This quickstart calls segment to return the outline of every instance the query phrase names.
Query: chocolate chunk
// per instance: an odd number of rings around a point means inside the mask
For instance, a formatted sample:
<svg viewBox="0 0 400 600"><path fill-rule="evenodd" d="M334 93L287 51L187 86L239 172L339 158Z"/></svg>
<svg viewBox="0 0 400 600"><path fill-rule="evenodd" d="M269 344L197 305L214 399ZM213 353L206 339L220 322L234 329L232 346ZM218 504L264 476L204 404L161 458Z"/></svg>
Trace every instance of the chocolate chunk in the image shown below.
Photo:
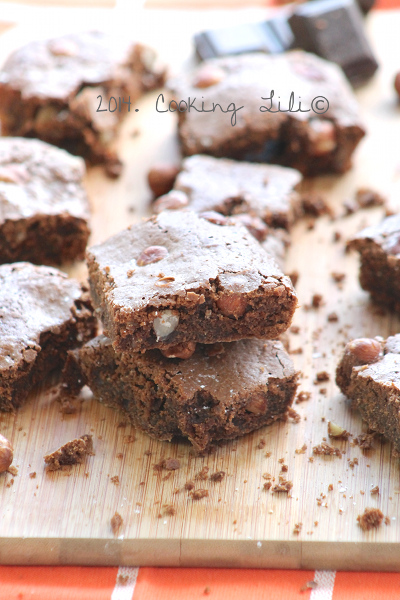
<svg viewBox="0 0 400 600"><path fill-rule="evenodd" d="M317 0L299 5L289 19L289 23L295 38L294 46L316 54L341 66L346 75L353 85L357 85L370 78L376 71L378 65L364 31L362 15L358 6L354 1L344 0Z"/></svg>

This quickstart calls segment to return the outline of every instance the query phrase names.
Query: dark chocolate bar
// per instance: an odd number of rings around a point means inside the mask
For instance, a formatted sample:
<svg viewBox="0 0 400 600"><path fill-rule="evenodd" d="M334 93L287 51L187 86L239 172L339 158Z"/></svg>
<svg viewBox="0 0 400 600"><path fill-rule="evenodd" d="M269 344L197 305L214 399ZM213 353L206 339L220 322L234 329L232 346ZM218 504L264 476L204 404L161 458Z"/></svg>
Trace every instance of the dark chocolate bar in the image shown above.
<svg viewBox="0 0 400 600"><path fill-rule="evenodd" d="M341 66L346 75L354 86L373 76L378 66L368 41L365 35L362 15L358 4L352 0L317 0L299 5L289 19L289 23L295 38L295 47L314 53Z"/></svg>

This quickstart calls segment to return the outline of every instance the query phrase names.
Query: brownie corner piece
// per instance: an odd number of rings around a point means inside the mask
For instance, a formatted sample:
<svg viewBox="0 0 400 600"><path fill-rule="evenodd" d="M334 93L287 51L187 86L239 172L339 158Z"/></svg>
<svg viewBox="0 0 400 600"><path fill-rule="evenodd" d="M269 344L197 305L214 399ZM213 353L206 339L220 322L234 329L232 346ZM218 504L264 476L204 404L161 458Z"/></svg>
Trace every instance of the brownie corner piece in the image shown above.
<svg viewBox="0 0 400 600"><path fill-rule="evenodd" d="M21 406L34 386L43 381L47 374L54 370L60 370L64 364L68 350L79 347L96 335L97 327L88 290L77 281L69 278L63 273L51 267L35 266L29 263L19 263L0 265L0 410L11 411Z"/></svg>
<svg viewBox="0 0 400 600"><path fill-rule="evenodd" d="M91 388L95 397L106 405L123 410L132 424L159 440L170 441L176 437L183 437L189 440L197 452L203 452L214 442L237 438L282 418L293 401L298 383L298 375L289 356L280 341L245 340L207 345L198 345L193 355L189 359L165 358L158 349L136 354L115 352L109 339L100 335L74 354L82 373L81 380Z"/></svg>
<svg viewBox="0 0 400 600"><path fill-rule="evenodd" d="M132 226L100 244L89 249L87 253L90 286L94 303L101 315L106 335L112 339L115 349L119 351L164 348L186 342L210 343L250 338L275 339L289 327L298 300L290 280L284 275L274 260L241 224L218 225L190 211L164 211L143 223Z"/></svg>
<svg viewBox="0 0 400 600"><path fill-rule="evenodd" d="M384 435L392 444L396 453L400 453L400 333L384 340L380 338L362 338L353 340L348 343L337 369L337 382L342 391L350 398L359 411L371 430Z"/></svg>
<svg viewBox="0 0 400 600"><path fill-rule="evenodd" d="M56 265L84 259L87 242L90 234L89 219L89 204L83 182L85 167L83 160L65 151L38 140L21 138L3 137L0 141L0 264L25 261L37 264Z"/></svg>
<svg viewBox="0 0 400 600"><path fill-rule="evenodd" d="M167 84L170 92L170 98L179 103L181 99L190 99L196 105L194 98L202 97L195 107L179 113L178 130L183 151L185 155L203 154L256 162L273 162L292 167L307 175L315 175L328 172L343 173L351 167L353 152L365 133L355 97L340 67L313 54L297 50L278 54L253 53L207 60L189 72L170 80ZM214 111L206 119L203 110L211 112L214 105ZM232 123L233 107L235 111L235 124ZM290 99L294 90L294 102Z"/></svg>
<svg viewBox="0 0 400 600"><path fill-rule="evenodd" d="M31 42L13 52L6 61L0 73L0 115L4 134L13 136L34 137L64 148L75 154L82 156L92 164L106 164L109 174L117 177L121 164L111 146L121 121L143 92L163 84L166 70L157 62L155 53L149 48L138 43L133 43L124 36L117 36L98 31L88 31L66 35L56 38Z"/></svg>
<svg viewBox="0 0 400 600"><path fill-rule="evenodd" d="M370 293L374 301L400 313L400 215L393 215L385 219L379 224L368 227L356 235L349 243L349 247L359 252L361 261L359 278L361 287Z"/></svg>

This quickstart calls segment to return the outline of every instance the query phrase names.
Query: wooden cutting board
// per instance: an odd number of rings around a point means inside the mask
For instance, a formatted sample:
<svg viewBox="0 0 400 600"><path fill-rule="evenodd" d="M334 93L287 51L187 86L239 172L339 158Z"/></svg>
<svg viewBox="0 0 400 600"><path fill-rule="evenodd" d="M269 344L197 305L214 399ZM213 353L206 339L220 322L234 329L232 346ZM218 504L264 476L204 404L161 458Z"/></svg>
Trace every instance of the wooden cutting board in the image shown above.
<svg viewBox="0 0 400 600"><path fill-rule="evenodd" d="M376 442L374 450L364 452L347 442L338 442L344 458L313 457L312 448L327 437L327 422L332 419L356 436L366 428L333 383L335 368L345 342L351 337L396 334L400 329L399 318L381 313L369 303L367 294L358 287L358 257L344 252L345 240L366 224L379 221L384 211L375 208L334 220L319 218L311 231L306 220L294 227L286 272L299 271L300 277L297 287L300 303L294 321L301 331L289 336L295 362L302 374L300 390L312 392L310 400L295 406L301 416L300 423L279 423L226 445L207 457L195 458L186 444L160 443L126 425L120 426L123 416L86 396L77 415L65 416L51 394L39 389L16 415L0 414L0 431L14 444L18 476L0 475L0 563L9 564L145 565L393 570L400 569L400 484L398 459L391 459L391 444ZM368 27L382 65L377 77L357 93L369 132L356 153L354 170L344 176L318 178L306 183L309 188L324 192L337 215L342 213L341 203L362 185L376 188L398 203L400 176L400 114L392 89L392 78L398 67L400 12L371 14ZM150 193L146 185L146 172L153 161L178 158L174 115L155 113L156 92L142 100L123 127L118 145L126 167L119 181L108 180L99 168L90 170L86 180L93 212L93 242L98 242L147 214ZM156 45L176 68L190 57L192 30L241 21L242 13L148 12L143 37ZM94 435L95 454L83 465L49 475L44 469L43 454L84 432ZM209 497L194 502L182 488L206 465L211 473L222 469L227 475L221 483L198 481L197 486L209 490ZM262 491L265 471L277 479L282 467L278 459L284 459L293 488L290 495ZM357 526L357 516L367 507L379 507L391 522L367 534ZM1 57L30 36L28 23L2 35ZM163 457L178 457L182 467L170 475L152 468ZM124 517L120 537L114 537L109 522L116 510ZM322 294L326 304L317 310L305 310L315 292ZM318 386L313 384L316 373L326 369L331 380ZM342 289L332 279L331 272L346 273ZM76 265L69 273L84 279L85 265ZM327 322L328 313L337 312L339 322ZM165 505L173 505L176 515L166 515ZM334 231L342 234L341 242L333 243ZM378 484L381 493L371 496L370 489ZM304 444L308 445L305 454L295 454ZM348 460L356 458L359 464L351 468ZM250 13L253 21L266 13ZM302 523L301 532L293 533L297 523ZM265 449L257 448L261 439L266 441ZM117 474L119 486L111 481Z"/></svg>

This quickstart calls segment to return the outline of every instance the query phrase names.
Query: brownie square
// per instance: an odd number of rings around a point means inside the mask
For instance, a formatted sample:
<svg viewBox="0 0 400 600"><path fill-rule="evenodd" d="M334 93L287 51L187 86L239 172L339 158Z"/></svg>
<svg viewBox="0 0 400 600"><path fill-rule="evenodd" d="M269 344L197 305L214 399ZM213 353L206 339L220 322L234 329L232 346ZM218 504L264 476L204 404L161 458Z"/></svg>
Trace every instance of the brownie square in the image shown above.
<svg viewBox="0 0 400 600"><path fill-rule="evenodd" d="M301 174L296 170L279 166L255 164L227 159L220 159L203 155L196 155L184 159L182 163L182 169L175 181L174 189L187 193L189 201L188 205L191 210L198 212L213 210L227 216L240 214L244 213L259 217L269 226L287 228L292 224L301 213L299 187L302 180Z"/></svg>
<svg viewBox="0 0 400 600"><path fill-rule="evenodd" d="M347 344L344 354L338 366L336 379L341 391L351 399L367 423L370 429L383 435L392 442L395 454L400 454L400 334L388 338L385 342L380 338L372 339L364 338L353 340Z"/></svg>
<svg viewBox="0 0 400 600"><path fill-rule="evenodd" d="M378 303L400 312L400 215L394 215L383 220L380 224L364 229L349 243L349 247L357 250L360 254L361 262L359 279L361 287L370 293L373 300Z"/></svg>
<svg viewBox="0 0 400 600"><path fill-rule="evenodd" d="M183 151L185 155L202 154L260 162L273 162L292 167L307 175L315 175L327 172L345 172L350 168L352 154L365 132L354 95L341 69L336 65L311 54L299 50L273 55L255 53L209 60L187 73L168 82L170 97L178 103L182 100L188 105L180 104L178 128ZM218 104L223 108L216 107L214 112L203 112L203 108L209 111ZM329 101L329 109L324 112L328 105L322 97ZM292 91L294 100L291 104Z"/></svg>
<svg viewBox="0 0 400 600"><path fill-rule="evenodd" d="M56 269L19 262L9 265L0 265L0 410L10 411L22 405L32 388L54 369L60 369L64 364L68 351L79 347L95 335L97 329L88 290Z"/></svg>
<svg viewBox="0 0 400 600"><path fill-rule="evenodd" d="M151 350L145 353L115 353L110 340L100 335L79 350L70 354L65 375L68 384L68 372L72 373L72 387L78 382L89 385L95 397L106 405L124 410L131 423L157 439L169 441L176 436L187 438L198 452L206 450L213 441L233 439L273 422L282 417L293 401L297 386L297 375L290 358L279 341L246 340L230 343L210 345L198 345L192 357L186 360L164 358L158 350Z"/></svg>
<svg viewBox="0 0 400 600"><path fill-rule="evenodd" d="M75 260L83 260L90 231L88 223L89 217L89 206L83 183L85 168L83 160L57 148L40 141L21 138L0 138L0 263L9 263L19 261L27 261L38 264L56 265Z"/></svg>
<svg viewBox="0 0 400 600"><path fill-rule="evenodd" d="M114 37L100 32L90 31L43 41L34 41L17 50L9 57L0 73L0 117L4 135L35 137L66 149L89 160L93 164L106 163L110 168L118 164L118 160L110 145L114 139L121 119L127 114L128 107L122 100L131 101L131 112L135 107L135 103L144 91L158 87L164 81L164 69L157 65L154 52L149 48L140 44L133 44L119 36ZM102 96L101 106L98 96ZM121 110L118 104L121 97ZM116 98L116 104L111 99Z"/></svg>
<svg viewBox="0 0 400 600"><path fill-rule="evenodd" d="M190 211L164 211L142 223L134 225L87 251L87 257L92 298L103 323L106 335L112 339L115 349L119 351L140 351L153 348L165 349L173 345L189 342L213 343L219 341L231 341L246 338L274 339L289 327L297 302L296 295L289 278L284 276L275 261L260 245L242 225L217 225Z"/></svg>

